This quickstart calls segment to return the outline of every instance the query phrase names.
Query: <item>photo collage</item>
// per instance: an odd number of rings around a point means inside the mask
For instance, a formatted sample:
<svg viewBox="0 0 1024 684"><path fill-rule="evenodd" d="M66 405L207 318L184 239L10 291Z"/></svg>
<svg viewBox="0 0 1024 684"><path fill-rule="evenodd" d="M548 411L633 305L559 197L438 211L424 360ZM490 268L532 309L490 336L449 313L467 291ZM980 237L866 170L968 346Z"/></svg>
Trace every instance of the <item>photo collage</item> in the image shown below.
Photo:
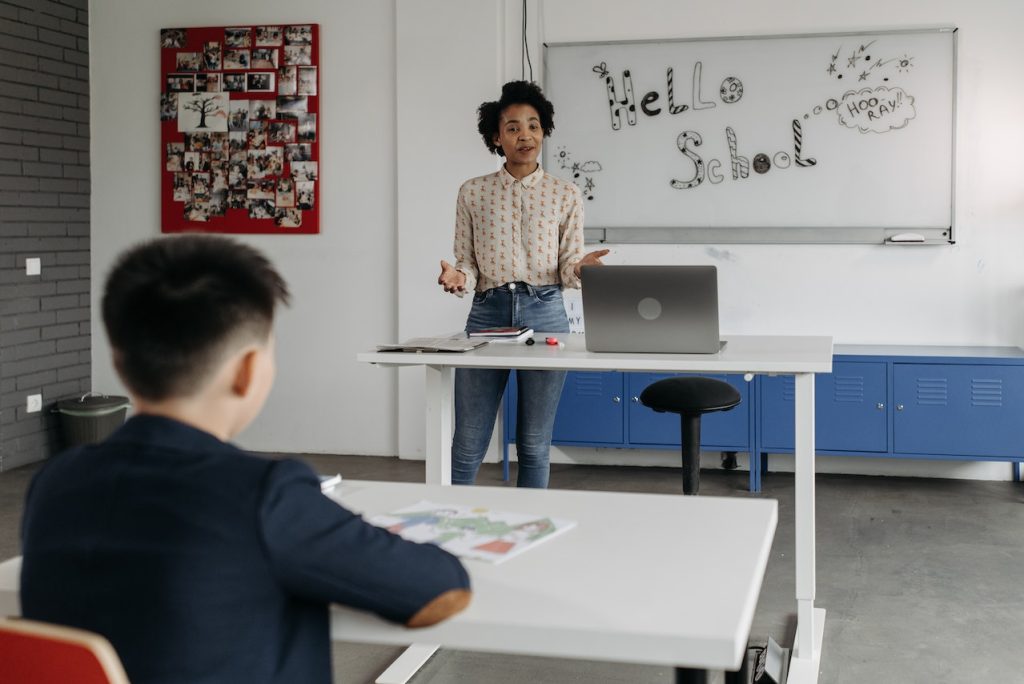
<svg viewBox="0 0 1024 684"><path fill-rule="evenodd" d="M162 158L162 231L167 232L199 231L233 233L319 233L319 25L311 24L165 29L160 30L162 84L160 107Z"/></svg>

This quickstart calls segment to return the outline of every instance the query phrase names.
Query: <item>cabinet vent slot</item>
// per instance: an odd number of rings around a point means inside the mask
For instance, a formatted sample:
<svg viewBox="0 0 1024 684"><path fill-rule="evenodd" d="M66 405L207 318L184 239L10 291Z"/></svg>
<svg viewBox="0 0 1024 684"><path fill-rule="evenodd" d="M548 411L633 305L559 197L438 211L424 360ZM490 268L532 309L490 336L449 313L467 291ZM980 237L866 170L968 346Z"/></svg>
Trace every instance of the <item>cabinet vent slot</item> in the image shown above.
<svg viewBox="0 0 1024 684"><path fill-rule="evenodd" d="M789 402L795 402L795 378L792 376L784 376L782 379L783 383L782 392L783 400Z"/></svg>
<svg viewBox="0 0 1024 684"><path fill-rule="evenodd" d="M917 378L917 392L916 396L918 405L943 406L947 405L948 401L948 382L946 378Z"/></svg>
<svg viewBox="0 0 1024 684"><path fill-rule="evenodd" d="M603 379L601 374L591 373L573 373L575 392L576 396L585 397L601 397L603 393Z"/></svg>
<svg viewBox="0 0 1024 684"><path fill-rule="evenodd" d="M1003 407L1003 393L1002 380L997 378L993 379L972 378L971 385L971 402L972 406L985 407Z"/></svg>
<svg viewBox="0 0 1024 684"><path fill-rule="evenodd" d="M846 376L834 375L834 402L861 403L864 401L864 378L861 376Z"/></svg>

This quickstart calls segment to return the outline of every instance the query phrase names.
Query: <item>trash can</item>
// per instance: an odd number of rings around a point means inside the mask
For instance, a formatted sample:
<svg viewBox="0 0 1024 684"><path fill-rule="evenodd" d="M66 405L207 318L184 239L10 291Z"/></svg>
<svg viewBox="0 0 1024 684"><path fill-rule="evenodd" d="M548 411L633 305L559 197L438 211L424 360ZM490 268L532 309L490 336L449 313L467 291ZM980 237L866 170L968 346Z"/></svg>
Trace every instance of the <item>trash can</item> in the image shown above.
<svg viewBox="0 0 1024 684"><path fill-rule="evenodd" d="M90 444L102 441L124 423L130 400L126 397L101 395L90 392L79 398L71 398L57 401L56 412L60 414L61 431L66 447Z"/></svg>

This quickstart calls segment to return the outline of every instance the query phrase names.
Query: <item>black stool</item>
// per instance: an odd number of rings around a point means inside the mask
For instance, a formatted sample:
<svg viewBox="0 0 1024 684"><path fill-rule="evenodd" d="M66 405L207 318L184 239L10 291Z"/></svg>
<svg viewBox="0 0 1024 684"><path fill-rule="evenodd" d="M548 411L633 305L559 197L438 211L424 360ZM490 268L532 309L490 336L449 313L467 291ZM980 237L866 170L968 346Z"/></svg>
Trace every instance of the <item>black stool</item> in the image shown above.
<svg viewBox="0 0 1024 684"><path fill-rule="evenodd" d="M641 403L657 412L679 413L681 428L683 494L697 494L699 489L700 417L705 413L730 410L741 402L741 394L727 382L711 378L687 376L669 378L658 381L645 388L640 397Z"/></svg>

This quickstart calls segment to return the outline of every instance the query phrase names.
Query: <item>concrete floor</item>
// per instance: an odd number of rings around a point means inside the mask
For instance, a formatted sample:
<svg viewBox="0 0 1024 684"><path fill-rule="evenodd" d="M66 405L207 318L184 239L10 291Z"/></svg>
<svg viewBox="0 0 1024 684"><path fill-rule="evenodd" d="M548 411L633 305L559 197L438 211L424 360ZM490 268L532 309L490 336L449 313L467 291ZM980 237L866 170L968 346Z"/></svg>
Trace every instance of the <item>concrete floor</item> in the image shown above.
<svg viewBox="0 0 1024 684"><path fill-rule="evenodd" d="M1021 649L1024 627L1024 483L823 475L817 476L818 606L827 609L821 684L855 683L1022 682ZM673 681L669 668L440 650L415 677L411 684L569 684L641 684ZM795 606L793 570L793 482L791 474L768 474L761 496L779 499L780 521L750 640L763 643L769 635L786 647L792 644ZM557 465L552 467L551 488L670 493L680 491L677 469ZM422 481L422 463L386 458L347 456L306 456L320 473L341 473L348 479ZM394 648L341 643L335 646L335 682L348 684L370 683L402 650ZM0 559L19 553L18 531L25 488L37 467L29 466L0 474ZM702 470L702 495L747 496L745 471ZM486 465L479 479L480 484L502 485L499 466ZM721 585L708 591L729 591Z"/></svg>

